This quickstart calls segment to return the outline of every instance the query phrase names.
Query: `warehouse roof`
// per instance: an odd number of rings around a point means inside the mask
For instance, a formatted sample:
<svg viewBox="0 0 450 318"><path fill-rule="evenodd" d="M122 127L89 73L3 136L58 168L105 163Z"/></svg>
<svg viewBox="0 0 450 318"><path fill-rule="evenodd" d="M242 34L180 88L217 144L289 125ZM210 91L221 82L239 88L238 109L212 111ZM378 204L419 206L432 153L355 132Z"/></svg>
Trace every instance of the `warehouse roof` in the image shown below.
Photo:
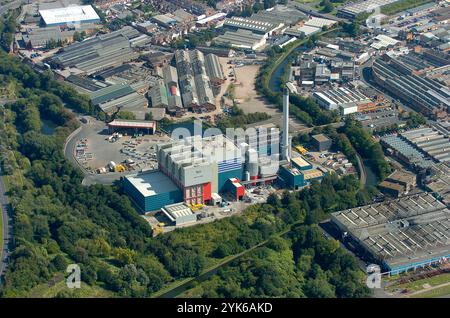
<svg viewBox="0 0 450 318"><path fill-rule="evenodd" d="M99 16L91 5L86 5L82 6L72 6L60 8L51 9L43 10L38 10L42 18L47 25L68 23L75 22L91 21L96 20L100 20Z"/></svg>
<svg viewBox="0 0 450 318"><path fill-rule="evenodd" d="M149 121L129 120L123 120L121 119L119 120L116 119L111 122L108 123L109 126L117 127L136 128L142 128L155 129L156 125L156 121Z"/></svg>
<svg viewBox="0 0 450 318"><path fill-rule="evenodd" d="M305 160L305 159L300 156L298 157L292 158L291 161L295 164L300 167L306 167L311 166L311 164Z"/></svg>
<svg viewBox="0 0 450 318"><path fill-rule="evenodd" d="M188 206L184 203L177 203L173 204L164 206L161 210L172 222L175 222L177 218L178 218L194 214L190 207Z"/></svg>
<svg viewBox="0 0 450 318"><path fill-rule="evenodd" d="M379 34L374 38L374 42L370 46L378 50L382 49L387 47L396 45L396 44L400 42L388 36L382 34Z"/></svg>
<svg viewBox="0 0 450 318"><path fill-rule="evenodd" d="M134 175L130 175L125 177L144 197L152 196L154 195L171 192L179 190L175 183L160 171L153 171Z"/></svg>
<svg viewBox="0 0 450 318"><path fill-rule="evenodd" d="M321 28L325 26L330 26L337 23L338 22L333 20L315 17L312 17L304 23L307 26L309 26Z"/></svg>
<svg viewBox="0 0 450 318"><path fill-rule="evenodd" d="M129 85L123 84L117 84L99 90L94 92L90 94L91 100L93 105L97 105L101 103L107 102L114 99L133 93L134 91Z"/></svg>
<svg viewBox="0 0 450 318"><path fill-rule="evenodd" d="M331 140L326 136L322 134L315 134L317 135L313 135L312 138L319 142L326 142Z"/></svg>
<svg viewBox="0 0 450 318"><path fill-rule="evenodd" d="M234 32L232 31L228 31L224 34L217 37L212 40L217 44L228 44L235 47L252 48L260 45L263 43L264 39L263 35L256 34L248 30L243 30L241 29Z"/></svg>
<svg viewBox="0 0 450 318"><path fill-rule="evenodd" d="M391 269L397 269L406 267L432 259L447 256L450 252L448 239L450 235L450 210L428 193L421 193L397 199L332 213L332 219L342 230L347 231L370 251L373 255L389 264Z"/></svg>

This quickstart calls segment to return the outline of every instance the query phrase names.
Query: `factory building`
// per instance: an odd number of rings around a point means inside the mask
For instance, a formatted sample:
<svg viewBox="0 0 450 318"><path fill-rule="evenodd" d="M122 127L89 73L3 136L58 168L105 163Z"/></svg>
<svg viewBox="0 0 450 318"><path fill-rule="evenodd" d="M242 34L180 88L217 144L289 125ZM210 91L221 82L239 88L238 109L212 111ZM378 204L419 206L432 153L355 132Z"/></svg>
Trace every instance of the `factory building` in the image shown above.
<svg viewBox="0 0 450 318"><path fill-rule="evenodd" d="M188 204L204 204L210 201L212 192L217 193L224 191L227 180L231 178L236 178L241 179L243 174L243 167L240 149L230 140L222 135L202 138L198 137L190 137L176 141L158 145L157 150L157 157L160 170L168 176L183 190L184 196L184 201Z"/></svg>
<svg viewBox="0 0 450 318"><path fill-rule="evenodd" d="M191 109L194 111L204 112L211 111L216 109L215 103L215 99L205 65L205 59L203 53L198 50L178 50L175 54L176 65L183 104L185 108Z"/></svg>
<svg viewBox="0 0 450 318"><path fill-rule="evenodd" d="M235 178L232 178L228 179L225 185L225 188L226 192L229 192L236 202L242 199L245 194L245 190L244 186L240 183L239 179Z"/></svg>
<svg viewBox="0 0 450 318"><path fill-rule="evenodd" d="M164 14L166 15L156 15L151 18L151 21L165 28L170 28L176 25L177 24L177 20L169 14Z"/></svg>
<svg viewBox="0 0 450 318"><path fill-rule="evenodd" d="M284 184L287 188L291 188L296 190L310 185L313 180L320 181L324 176L324 172L318 169L314 168L312 164L303 158L302 156L292 158L289 164L283 165L280 168L279 175Z"/></svg>
<svg viewBox="0 0 450 318"><path fill-rule="evenodd" d="M177 70L174 66L166 65L162 67L157 69L157 72L160 77L156 82L150 89L148 93L150 98L152 107L161 107L166 108L168 112L172 114L177 113L182 111L183 107L180 90L178 84L178 75Z"/></svg>
<svg viewBox="0 0 450 318"><path fill-rule="evenodd" d="M337 16L344 18L355 19L359 15L367 12L367 10L372 11L376 7L381 7L393 3L400 1L401 0L362 0L364 1L352 2L346 5L341 6L337 11Z"/></svg>
<svg viewBox="0 0 450 318"><path fill-rule="evenodd" d="M401 161L411 167L418 170L425 169L433 166L434 164L432 159L421 152L407 141L399 136L395 135L389 135L381 138L380 143L383 147L385 147L390 154L396 157Z"/></svg>
<svg viewBox="0 0 450 318"><path fill-rule="evenodd" d="M428 190L433 192L433 194L445 204L450 208L450 162L445 162L447 163L442 163L434 165L430 170L430 174L425 177L423 181L425 186Z"/></svg>
<svg viewBox="0 0 450 318"><path fill-rule="evenodd" d="M332 140L326 136L322 134L312 135L312 141L315 148L316 149L321 152L323 151L327 151L331 148L332 144Z"/></svg>
<svg viewBox="0 0 450 318"><path fill-rule="evenodd" d="M174 203L176 204L165 205L161 210L168 219L173 222L175 226L178 226L198 221L197 220L197 215L193 212L191 208L184 203Z"/></svg>
<svg viewBox="0 0 450 318"><path fill-rule="evenodd" d="M156 121L147 121L131 120L115 119L107 124L111 135L115 132L125 132L130 135L139 134L139 133L148 134L154 134L156 130Z"/></svg>
<svg viewBox="0 0 450 318"><path fill-rule="evenodd" d="M60 69L75 68L88 75L112 67L118 66L126 62L130 61L139 57L139 53L135 52L132 47L132 41L140 36L140 32L128 26L120 30L105 34L99 35L93 38L80 42L74 43L61 49L61 52L56 54L47 61L53 68Z"/></svg>
<svg viewBox="0 0 450 318"><path fill-rule="evenodd" d="M100 23L100 18L94 9L91 5L84 5L82 6L72 6L42 10L39 10L39 14L41 17L43 22L46 26L73 25L80 23Z"/></svg>
<svg viewBox="0 0 450 318"><path fill-rule="evenodd" d="M284 34L285 34L299 38L303 38L320 32L321 28L316 27L312 26L305 25L301 26L294 26L286 30L285 30Z"/></svg>
<svg viewBox="0 0 450 318"><path fill-rule="evenodd" d="M314 92L313 97L320 106L328 110L339 110L342 115L347 115L353 113L358 112L360 107L364 108L368 104L374 104L372 100L357 90L350 90L343 87L339 87L339 88L327 90L328 91Z"/></svg>
<svg viewBox="0 0 450 318"><path fill-rule="evenodd" d="M225 19L223 24L224 28L234 31L241 30L246 30L256 34L262 35L266 38L271 35L282 27L284 25L281 23L274 23L266 21L255 20L251 18L233 17Z"/></svg>
<svg viewBox="0 0 450 318"><path fill-rule="evenodd" d="M378 262L386 274L393 275L438 263L450 257L450 245L448 239L450 235L450 210L428 193L421 193L392 200L332 213L331 220L341 232L344 239L352 248L365 251L368 259Z"/></svg>
<svg viewBox="0 0 450 318"><path fill-rule="evenodd" d="M124 177L123 184L125 192L129 195L142 212L156 211L167 205L182 202L183 200L183 193L175 184L172 180L162 173L158 171L153 171L151 172L143 173Z"/></svg>
<svg viewBox="0 0 450 318"><path fill-rule="evenodd" d="M226 78L225 76L218 56L213 54L207 54L205 57L205 61L206 71L209 78L212 84L216 86L219 85L223 84Z"/></svg>
<svg viewBox="0 0 450 318"><path fill-rule="evenodd" d="M406 73L398 69L391 60L396 58L384 55L384 58L377 58L373 64L372 72L375 82L379 85L384 88L392 94L405 101L413 108L417 111L427 116L434 118L446 117L450 108L450 90L435 80Z"/></svg>
<svg viewBox="0 0 450 318"><path fill-rule="evenodd" d="M391 174L382 182L379 185L380 189L384 192L389 194L394 197L397 197L408 194L416 185L416 175L405 171L396 170Z"/></svg>
<svg viewBox="0 0 450 318"><path fill-rule="evenodd" d="M254 33L248 30L238 30L236 31L227 31L223 34L213 39L213 41L216 45L223 46L229 46L238 49L245 49L258 50L262 48L266 43L266 39L263 35Z"/></svg>
<svg viewBox="0 0 450 318"><path fill-rule="evenodd" d="M429 156L438 162L450 162L450 140L448 135L445 135L439 131L430 127L425 127L412 130L401 133L401 135L404 139L408 141L416 147L421 151Z"/></svg>

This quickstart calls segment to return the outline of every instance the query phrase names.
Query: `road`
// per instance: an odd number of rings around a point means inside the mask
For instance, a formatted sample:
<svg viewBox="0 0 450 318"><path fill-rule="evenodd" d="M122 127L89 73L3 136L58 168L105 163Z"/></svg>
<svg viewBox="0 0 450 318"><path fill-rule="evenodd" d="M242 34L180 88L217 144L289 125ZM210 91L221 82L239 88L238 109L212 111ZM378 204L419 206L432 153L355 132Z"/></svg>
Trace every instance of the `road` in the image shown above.
<svg viewBox="0 0 450 318"><path fill-rule="evenodd" d="M0 253L1 257L0 258L0 278L6 269L7 265L7 259L9 255L9 244L11 236L9 221L9 214L8 216L9 204L8 199L6 195L6 188L3 181L1 167L0 168L0 205L2 213L2 218L3 230L2 228L3 237L0 238L2 241Z"/></svg>

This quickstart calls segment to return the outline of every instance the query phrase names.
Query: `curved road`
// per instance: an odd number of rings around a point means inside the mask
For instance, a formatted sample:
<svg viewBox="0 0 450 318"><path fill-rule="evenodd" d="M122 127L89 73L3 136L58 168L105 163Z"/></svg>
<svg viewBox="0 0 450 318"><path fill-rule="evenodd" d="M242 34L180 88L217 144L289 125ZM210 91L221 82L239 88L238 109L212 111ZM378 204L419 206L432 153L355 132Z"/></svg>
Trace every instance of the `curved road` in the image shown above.
<svg viewBox="0 0 450 318"><path fill-rule="evenodd" d="M6 269L7 265L7 261L9 254L9 244L11 236L9 222L9 214L8 216L9 204L8 199L6 195L6 188L3 181L1 167L0 170L0 208L2 213L1 217L2 217L3 230L2 228L3 237L1 237L2 242L0 244L1 248L0 253L0 278Z"/></svg>

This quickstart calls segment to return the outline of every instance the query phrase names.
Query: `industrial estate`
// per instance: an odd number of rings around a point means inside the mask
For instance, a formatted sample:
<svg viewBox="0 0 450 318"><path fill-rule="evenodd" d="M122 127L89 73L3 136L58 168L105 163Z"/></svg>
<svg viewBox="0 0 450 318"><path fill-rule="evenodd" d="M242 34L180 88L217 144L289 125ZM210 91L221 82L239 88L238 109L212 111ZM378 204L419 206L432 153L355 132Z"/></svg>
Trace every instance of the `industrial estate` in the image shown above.
<svg viewBox="0 0 450 318"><path fill-rule="evenodd" d="M84 296L52 287L62 283L66 264L78 263L89 268L89 278L80 277L90 287L87 296L164 297L438 297L450 295L450 13L447 1L375 0L359 1L165 0L99 0L89 1L69 0L1 1L0 109L6 140L0 142L2 236L0 295L7 297L35 295L48 283L50 296ZM273 265L288 255L295 268L283 269L291 278L276 292L263 284L257 271L242 274L231 286L226 274L235 275L243 259L258 267L258 262L277 259ZM47 262L48 272L16 271L25 262ZM27 240L47 252L23 260ZM373 291L365 276L379 274L383 283ZM26 287L16 275L33 276ZM71 223L78 216L85 229ZM60 210L71 211L73 215L57 216ZM323 258L336 265L323 265ZM197 279L206 272L212 277ZM189 278L197 284L184 283Z"/></svg>

